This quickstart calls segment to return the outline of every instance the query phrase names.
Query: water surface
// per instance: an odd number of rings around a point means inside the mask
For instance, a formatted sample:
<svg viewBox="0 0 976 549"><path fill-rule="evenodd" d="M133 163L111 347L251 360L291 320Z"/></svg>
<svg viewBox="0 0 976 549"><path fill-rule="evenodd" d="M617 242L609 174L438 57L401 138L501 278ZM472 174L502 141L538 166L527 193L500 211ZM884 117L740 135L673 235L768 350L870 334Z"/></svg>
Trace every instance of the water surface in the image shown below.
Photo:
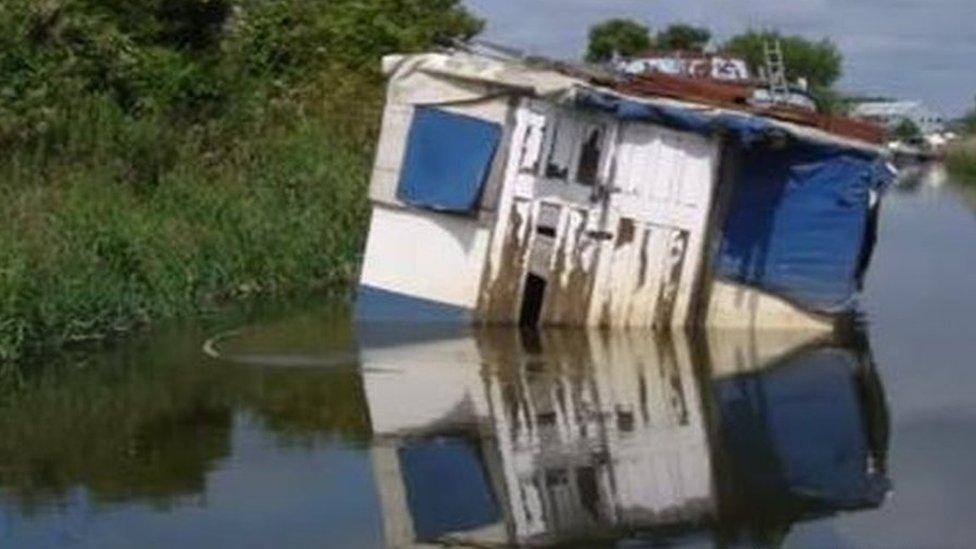
<svg viewBox="0 0 976 549"><path fill-rule="evenodd" d="M0 547L377 547L439 541L480 544L587 542L596 545L765 545L799 547L968 547L976 540L971 510L976 502L976 415L973 313L976 309L976 219L967 196L935 177L920 177L886 201L880 240L863 303L869 322L865 333L826 338L813 334L722 332L696 337L555 330L538 333L499 329L462 333L353 330L344 303L327 301L253 312L153 334L96 357L48 369L0 410Z"/></svg>

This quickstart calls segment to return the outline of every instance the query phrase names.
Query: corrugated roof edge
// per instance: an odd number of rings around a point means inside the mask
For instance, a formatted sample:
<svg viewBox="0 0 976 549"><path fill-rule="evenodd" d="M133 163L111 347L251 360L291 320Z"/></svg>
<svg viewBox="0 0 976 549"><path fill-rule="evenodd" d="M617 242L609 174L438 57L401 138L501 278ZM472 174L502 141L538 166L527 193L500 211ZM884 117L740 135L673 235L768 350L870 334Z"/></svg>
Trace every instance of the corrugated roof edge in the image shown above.
<svg viewBox="0 0 976 549"><path fill-rule="evenodd" d="M874 156L887 157L889 153L887 149L877 144L832 133L818 128L794 123L737 109L724 108L691 101L686 101L665 97L657 97L639 96L620 92L614 89L595 86L580 86L583 89L615 97L619 99L658 108L687 110L699 116L715 119L725 116L737 117L781 129L796 138L819 144L851 148Z"/></svg>
<svg viewBox="0 0 976 549"><path fill-rule="evenodd" d="M484 55L469 49L451 50L421 54L391 55L383 58L383 72L393 79L400 77L405 73L419 70L437 76L482 81L537 96L576 101L576 93L564 94L564 86L611 95L621 99L658 107L686 109L696 114L713 118L733 116L768 124L781 129L798 139L829 145L846 147L882 157L888 156L888 151L878 143L851 137L814 126L776 118L776 111L754 112L745 107L715 104L695 98L678 98L633 92L631 82L590 65L567 61L559 61L536 56L519 58L508 54L504 57ZM782 117L789 117L794 114L783 112ZM524 85L516 81L522 78L526 80Z"/></svg>

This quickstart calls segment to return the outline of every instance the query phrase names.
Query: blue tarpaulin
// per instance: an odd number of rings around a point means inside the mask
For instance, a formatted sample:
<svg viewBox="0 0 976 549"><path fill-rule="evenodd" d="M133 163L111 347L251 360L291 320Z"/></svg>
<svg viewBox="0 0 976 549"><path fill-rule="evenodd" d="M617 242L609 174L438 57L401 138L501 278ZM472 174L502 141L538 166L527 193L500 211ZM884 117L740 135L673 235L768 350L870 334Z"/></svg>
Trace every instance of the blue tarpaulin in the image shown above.
<svg viewBox="0 0 976 549"><path fill-rule="evenodd" d="M580 90L576 98L577 104L585 108L591 108L605 111L622 120L640 121L665 126L673 129L707 135L711 135L720 132L731 134L742 144L750 146L778 127L766 119L753 116L724 113L716 115L681 107L647 103L630 100L602 92L590 90Z"/></svg>
<svg viewBox="0 0 976 549"><path fill-rule="evenodd" d="M780 126L762 117L727 113L717 115L686 108L638 102L596 91L581 91L576 101L582 106L606 111L621 119L647 122L705 135L721 133L729 138L740 158L716 264L716 276L774 293L810 310L828 313L842 312L851 308L873 244L869 190L882 190L893 177L877 154L838 143L817 142L795 135L777 148L762 144L771 133L789 134Z"/></svg>
<svg viewBox="0 0 976 549"><path fill-rule="evenodd" d="M448 112L432 107L417 107L410 129L403 166L397 192L397 199L411 205L445 212L460 213L470 213L477 208L503 129L497 124Z"/></svg>
<svg viewBox="0 0 976 549"><path fill-rule="evenodd" d="M857 292L862 260L868 241L871 211L869 193L885 182L876 160L836 148L797 143L782 150L760 149L743 149L719 249L716 267L717 276L776 293L809 309L824 312L836 312L849 309Z"/></svg>

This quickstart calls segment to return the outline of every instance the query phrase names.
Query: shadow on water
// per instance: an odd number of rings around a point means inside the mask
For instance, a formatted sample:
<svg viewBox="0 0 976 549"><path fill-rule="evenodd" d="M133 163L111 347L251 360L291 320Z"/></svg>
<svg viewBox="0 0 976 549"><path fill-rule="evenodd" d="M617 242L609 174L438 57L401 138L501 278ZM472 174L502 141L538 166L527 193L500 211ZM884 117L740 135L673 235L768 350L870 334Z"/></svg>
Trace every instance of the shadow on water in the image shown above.
<svg viewBox="0 0 976 549"><path fill-rule="evenodd" d="M244 545L284 539L276 519L303 523L289 531L292 542L398 546L424 542L483 544L559 543L624 539L673 540L705 535L717 542L779 542L796 523L839 512L878 507L887 495L888 416L883 391L865 337L834 338L802 333L713 333L698 337L576 331L530 332L508 329L448 333L430 328L411 335L382 329L355 333L344 311L328 318L291 313L219 341L220 361L204 356L200 348L210 334L186 329L126 347L84 367L41 377L3 406L0 418L0 539L26 546L67 544L49 533L70 529L70 538L101 546L159 543L165 534L126 525L143 520L147 504L155 517L172 517L167 536L185 527L191 544L228 543L227 528L238 528ZM244 511L258 516L250 530L240 528ZM65 515L79 512L86 518L65 528ZM206 513L210 522L197 525L188 510ZM320 478L332 469L348 471L326 482ZM246 511L238 510L229 500L249 502ZM284 517L281 500L295 501ZM271 485L265 476L288 473ZM317 499L303 500L304 491L314 491Z"/></svg>

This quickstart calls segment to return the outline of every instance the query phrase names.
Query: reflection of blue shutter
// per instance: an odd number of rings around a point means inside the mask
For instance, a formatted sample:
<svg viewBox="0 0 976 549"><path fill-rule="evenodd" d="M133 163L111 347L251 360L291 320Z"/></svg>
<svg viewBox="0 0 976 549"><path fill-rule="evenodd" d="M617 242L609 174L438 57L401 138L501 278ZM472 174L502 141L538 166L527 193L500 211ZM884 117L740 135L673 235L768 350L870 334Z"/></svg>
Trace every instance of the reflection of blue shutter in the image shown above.
<svg viewBox="0 0 976 549"><path fill-rule="evenodd" d="M448 533L466 531L501 521L501 514L493 495L480 454L471 442L458 438L439 438L412 442L400 449L399 454L409 507L418 541L433 541Z"/></svg>
<svg viewBox="0 0 976 549"><path fill-rule="evenodd" d="M501 127L497 124L428 107L418 107L415 112L409 134L403 166L397 192L397 198L407 204L445 212L468 213L476 209L501 137Z"/></svg>

